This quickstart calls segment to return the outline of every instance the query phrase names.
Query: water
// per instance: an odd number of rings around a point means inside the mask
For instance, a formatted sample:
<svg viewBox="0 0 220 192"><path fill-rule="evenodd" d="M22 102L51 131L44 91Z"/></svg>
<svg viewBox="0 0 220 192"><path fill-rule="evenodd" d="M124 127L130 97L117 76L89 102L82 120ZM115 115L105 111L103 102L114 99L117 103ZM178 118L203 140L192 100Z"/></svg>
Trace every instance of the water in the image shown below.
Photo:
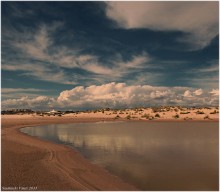
<svg viewBox="0 0 220 192"><path fill-rule="evenodd" d="M52 125L35 127L23 128L22 132L48 140L68 145L81 152L85 157L94 163L102 166L114 174L119 176L124 180L136 186L142 190L218 190L218 162L219 164L218 155L218 123L210 122L103 122L101 123L84 123Z"/></svg>

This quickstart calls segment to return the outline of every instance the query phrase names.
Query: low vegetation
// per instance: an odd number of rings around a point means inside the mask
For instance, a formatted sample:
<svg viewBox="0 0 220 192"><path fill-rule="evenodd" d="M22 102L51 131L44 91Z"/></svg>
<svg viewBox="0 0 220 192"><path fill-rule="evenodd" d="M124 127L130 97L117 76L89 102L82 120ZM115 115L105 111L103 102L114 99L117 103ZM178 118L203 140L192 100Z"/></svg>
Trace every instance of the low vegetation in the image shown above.
<svg viewBox="0 0 220 192"><path fill-rule="evenodd" d="M204 119L208 119L211 120L211 119L207 114L204 118Z"/></svg>
<svg viewBox="0 0 220 192"><path fill-rule="evenodd" d="M192 118L186 117L185 116L184 120L192 120Z"/></svg>
<svg viewBox="0 0 220 192"><path fill-rule="evenodd" d="M145 114L140 117L142 118L146 118L147 120L150 116L150 115L145 113Z"/></svg>
<svg viewBox="0 0 220 192"><path fill-rule="evenodd" d="M157 112L157 114L155 114L155 117L160 118L160 116Z"/></svg>
<svg viewBox="0 0 220 192"><path fill-rule="evenodd" d="M118 119L121 118L118 114L114 119Z"/></svg>
<svg viewBox="0 0 220 192"><path fill-rule="evenodd" d="M176 112L180 111L176 108L173 110Z"/></svg>
<svg viewBox="0 0 220 192"><path fill-rule="evenodd" d="M29 114L31 115L38 116L37 115L46 117L49 116L57 116L61 117L67 114L72 114L77 117L78 115L85 114L94 113L96 117L97 116L101 114L104 114L108 116L112 115L113 119L117 119L122 118L130 120L136 118L140 119L151 120L161 118L167 118L166 116L167 114L169 119L171 112L171 118L176 119L192 120L189 115L194 114L199 115L193 119L201 119L201 118L205 120L219 118L213 114L219 114L219 107L194 107L168 106L164 106L160 107L146 107L124 109L112 109L108 108L100 109L89 110L79 111L75 110L75 111L71 110L65 111L56 111L59 113L54 114L47 111L33 111L30 109L13 109L1 111L2 115L12 115L16 114L21 115Z"/></svg>
<svg viewBox="0 0 220 192"><path fill-rule="evenodd" d="M179 117L179 115L177 114L173 116L173 118L178 119Z"/></svg>
<svg viewBox="0 0 220 192"><path fill-rule="evenodd" d="M214 112L210 112L210 114L215 114L220 113L216 110L212 111Z"/></svg>
<svg viewBox="0 0 220 192"><path fill-rule="evenodd" d="M131 118L131 116L129 115L126 117L129 121Z"/></svg>
<svg viewBox="0 0 220 192"><path fill-rule="evenodd" d="M196 114L206 114L202 111L197 111Z"/></svg>

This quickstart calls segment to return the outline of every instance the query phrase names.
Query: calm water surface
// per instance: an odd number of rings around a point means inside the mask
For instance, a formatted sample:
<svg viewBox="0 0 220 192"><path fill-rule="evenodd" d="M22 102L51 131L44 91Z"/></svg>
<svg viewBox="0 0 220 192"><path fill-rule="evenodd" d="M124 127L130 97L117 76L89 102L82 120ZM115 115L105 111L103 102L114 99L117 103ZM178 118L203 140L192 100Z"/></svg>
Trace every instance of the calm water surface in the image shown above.
<svg viewBox="0 0 220 192"><path fill-rule="evenodd" d="M44 126L23 128L22 132L48 140L68 145L79 151L88 159L94 163L102 166L114 174L119 176L124 180L133 184L142 190L218 190L218 162L218 123L210 122L131 122L100 122L98 123L82 123Z"/></svg>

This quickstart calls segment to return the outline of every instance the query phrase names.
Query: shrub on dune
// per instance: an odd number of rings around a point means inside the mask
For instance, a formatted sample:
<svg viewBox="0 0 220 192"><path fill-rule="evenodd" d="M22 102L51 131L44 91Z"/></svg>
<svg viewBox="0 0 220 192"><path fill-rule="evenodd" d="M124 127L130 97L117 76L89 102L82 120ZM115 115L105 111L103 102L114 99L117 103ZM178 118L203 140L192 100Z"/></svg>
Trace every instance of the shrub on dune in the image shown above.
<svg viewBox="0 0 220 192"><path fill-rule="evenodd" d="M122 118L118 115L114 118L117 119Z"/></svg>
<svg viewBox="0 0 220 192"><path fill-rule="evenodd" d="M179 115L177 114L173 116L173 118L178 119L179 117Z"/></svg>
<svg viewBox="0 0 220 192"><path fill-rule="evenodd" d="M192 120L192 118L186 117L185 116L184 120Z"/></svg>
<svg viewBox="0 0 220 192"><path fill-rule="evenodd" d="M157 113L155 116L155 117L160 118L160 115Z"/></svg>
<svg viewBox="0 0 220 192"><path fill-rule="evenodd" d="M129 115L126 117L129 121L131 118L131 116Z"/></svg>
<svg viewBox="0 0 220 192"><path fill-rule="evenodd" d="M215 114L219 113L219 112L215 110L212 112L209 113L211 114Z"/></svg>
<svg viewBox="0 0 220 192"><path fill-rule="evenodd" d="M208 119L211 120L211 119L207 114L204 118L204 119Z"/></svg>
<svg viewBox="0 0 220 192"><path fill-rule="evenodd" d="M196 114L204 114L204 112L202 111L197 111Z"/></svg>
<svg viewBox="0 0 220 192"><path fill-rule="evenodd" d="M145 114L140 117L143 118L149 119L150 115L145 113Z"/></svg>
<svg viewBox="0 0 220 192"><path fill-rule="evenodd" d="M147 119L152 120L155 118L152 116L151 116Z"/></svg>

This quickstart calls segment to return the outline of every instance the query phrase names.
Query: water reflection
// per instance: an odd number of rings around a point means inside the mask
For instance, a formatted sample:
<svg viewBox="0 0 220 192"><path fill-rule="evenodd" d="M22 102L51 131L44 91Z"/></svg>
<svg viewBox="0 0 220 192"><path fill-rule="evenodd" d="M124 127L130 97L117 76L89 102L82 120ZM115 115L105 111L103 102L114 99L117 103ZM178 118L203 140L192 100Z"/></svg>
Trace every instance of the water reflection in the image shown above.
<svg viewBox="0 0 220 192"><path fill-rule="evenodd" d="M62 125L53 125L41 127L36 127L24 128L22 131L32 135L58 142L67 144L77 149L87 158L92 162L103 166L115 174L132 183L143 190L218 190L218 123L212 123L184 122L179 123L175 122L168 123L154 122L130 122L126 123L93 123Z"/></svg>

